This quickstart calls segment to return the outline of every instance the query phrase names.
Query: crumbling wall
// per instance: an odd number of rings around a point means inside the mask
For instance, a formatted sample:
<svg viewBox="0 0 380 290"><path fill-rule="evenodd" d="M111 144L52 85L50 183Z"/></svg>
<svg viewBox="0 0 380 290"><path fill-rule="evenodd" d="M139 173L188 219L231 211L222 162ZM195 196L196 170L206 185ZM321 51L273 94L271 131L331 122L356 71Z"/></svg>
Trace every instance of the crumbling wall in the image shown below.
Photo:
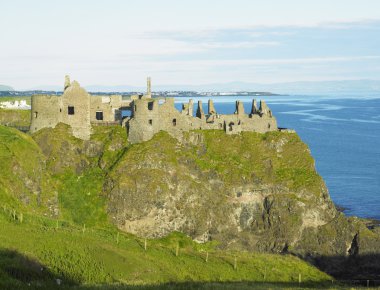
<svg viewBox="0 0 380 290"><path fill-rule="evenodd" d="M209 101L208 115L204 113L201 100L198 103L196 117L192 117L193 109L193 104L192 100L187 104L183 104L181 113L174 106L174 98L167 98L164 100L139 98L133 101L133 109L131 119L127 121L128 134L128 138L131 143L136 143L146 141L152 138L158 132L162 130L177 138L182 138L182 132L196 129L207 130L223 130L228 134L237 134L243 131L250 131L264 133L264 132L277 130L277 123L270 110L263 100L258 109L255 99L253 102L250 114L245 114L243 103L239 101L236 102L236 110L234 114L228 115L221 115L217 113L212 101Z"/></svg>
<svg viewBox="0 0 380 290"><path fill-rule="evenodd" d="M263 132L278 130L276 120L272 115L271 111L264 101L260 102L260 108L253 99L251 112L246 115L242 101L237 101L235 113L230 115L218 114L211 99L208 103L208 114L203 111L202 102L198 101L198 107L196 111L196 117L193 116L194 106L192 99L188 104L183 104L181 113L175 108L173 98L151 98L150 77L147 81L147 94L132 96L130 101L123 101L121 95L103 96L92 96L74 80L71 84L70 79L66 75L63 96L32 95L32 119L30 131L34 132L46 127L54 127L60 122L70 125L74 136L86 140L90 139L91 129L91 124L100 124L118 122L126 127L128 131L128 139L132 144L149 140L157 133L162 130L177 138L181 138L184 131L195 130L223 130L228 134L237 134L244 131ZM132 117L125 119L122 123L121 112L122 108L131 108Z"/></svg>
<svg viewBox="0 0 380 290"><path fill-rule="evenodd" d="M167 132L176 138L181 137L183 131L200 128L200 122L191 116L180 112L174 108L174 99L170 98L162 99L147 99L141 98L132 102L132 118L127 122L128 134L128 138L131 143L136 143L149 140L157 133L162 130Z"/></svg>

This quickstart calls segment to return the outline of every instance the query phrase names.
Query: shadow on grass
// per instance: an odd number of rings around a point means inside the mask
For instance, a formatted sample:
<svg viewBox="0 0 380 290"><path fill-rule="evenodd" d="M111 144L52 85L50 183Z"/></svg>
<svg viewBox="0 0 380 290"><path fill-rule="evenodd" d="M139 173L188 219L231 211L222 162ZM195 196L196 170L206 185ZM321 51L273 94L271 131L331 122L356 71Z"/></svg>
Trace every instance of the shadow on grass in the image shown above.
<svg viewBox="0 0 380 290"><path fill-rule="evenodd" d="M68 285L73 285L78 284L64 276L60 276L53 273L46 267L36 260L26 256L14 250L4 249L0 249L0 289L24 289L24 287L28 287L28 289L34 289L34 287L44 286L48 287L57 286L62 280Z"/></svg>
<svg viewBox="0 0 380 290"><path fill-rule="evenodd" d="M380 254L367 254L363 255L355 254L356 255L342 256L322 256L302 258L308 262L314 265L322 271L327 273L335 278L339 280L372 280L380 287Z"/></svg>
<svg viewBox="0 0 380 290"><path fill-rule="evenodd" d="M202 289L206 290L215 289L226 289L230 290L235 289L338 289L345 289L353 287L380 287L380 255L366 255L351 257L325 257L309 258L321 269L338 278L338 281L312 282L252 282L248 281L236 282L196 282L166 283L150 285L129 285L121 284L81 285L78 281L70 280L65 273L55 274L42 264L36 260L19 253L17 251L5 249L0 249L0 289L59 289L82 290L98 289L101 290L134 290L145 289L149 290L158 289L180 290L185 289Z"/></svg>

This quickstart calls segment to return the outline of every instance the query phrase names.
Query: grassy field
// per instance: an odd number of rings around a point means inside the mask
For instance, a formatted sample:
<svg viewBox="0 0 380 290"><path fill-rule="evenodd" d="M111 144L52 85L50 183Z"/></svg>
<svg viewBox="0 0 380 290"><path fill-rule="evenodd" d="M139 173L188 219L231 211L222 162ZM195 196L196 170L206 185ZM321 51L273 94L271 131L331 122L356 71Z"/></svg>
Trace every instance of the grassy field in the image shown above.
<svg viewBox="0 0 380 290"><path fill-rule="evenodd" d="M0 288L15 287L33 289L26 285L50 287L56 284L56 279L60 279L63 285L83 289L97 285L111 285L104 289L121 289L141 285L159 285L176 282L175 289L188 289L192 283L203 282L239 282L246 281L264 283L278 283L283 286L289 283L298 283L300 275L303 283L317 285L330 285L332 278L305 262L293 256L217 251L214 243L198 244L180 233L174 233L165 238L156 240L147 240L123 233L111 228L104 229L87 227L63 221L40 217L27 214L14 213L12 209L3 206L1 210L0 221L1 228L0 237ZM212 284L204 289L213 289ZM250 287L246 282L246 287Z"/></svg>
<svg viewBox="0 0 380 290"><path fill-rule="evenodd" d="M31 116L31 112L32 111L28 110L4 109L0 108L0 124L2 125L14 127L28 127L30 126Z"/></svg>

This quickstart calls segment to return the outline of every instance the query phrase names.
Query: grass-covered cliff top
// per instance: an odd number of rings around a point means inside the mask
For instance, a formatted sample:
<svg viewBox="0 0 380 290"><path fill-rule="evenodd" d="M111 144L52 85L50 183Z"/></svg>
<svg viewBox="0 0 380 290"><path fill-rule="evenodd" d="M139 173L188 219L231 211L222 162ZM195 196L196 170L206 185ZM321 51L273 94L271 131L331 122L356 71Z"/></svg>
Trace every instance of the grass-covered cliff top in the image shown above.
<svg viewBox="0 0 380 290"><path fill-rule="evenodd" d="M205 130L185 133L182 143L165 132L157 133L151 141L129 146L118 165L122 169L124 164L135 163L147 158L151 164L166 162L175 166L179 165L183 160L190 161L201 171L217 174L227 185L258 183L280 184L292 190L297 191L306 188L317 195L321 194L321 189L324 185L322 179L315 170L314 161L306 144L302 142L297 134L284 132L269 132L265 134L250 132L243 132L238 135L228 135L220 130ZM117 175L121 172L116 170L113 174Z"/></svg>

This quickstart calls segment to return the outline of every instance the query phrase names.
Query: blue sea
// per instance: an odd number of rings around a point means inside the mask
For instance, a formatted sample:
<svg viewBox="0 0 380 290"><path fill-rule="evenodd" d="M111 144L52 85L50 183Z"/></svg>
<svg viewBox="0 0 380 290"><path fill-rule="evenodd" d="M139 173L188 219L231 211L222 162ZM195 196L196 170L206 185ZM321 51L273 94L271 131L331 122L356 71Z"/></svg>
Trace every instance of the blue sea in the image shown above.
<svg viewBox="0 0 380 290"><path fill-rule="evenodd" d="M324 178L334 203L345 209L346 214L362 217L380 219L380 96L350 98L309 96L270 96L255 98L265 100L277 119L279 127L295 129L300 137L310 148L315 161L318 172ZM233 113L235 109L235 100L239 99L244 102L246 112L250 111L253 97L243 96L232 97L213 97L214 103L218 113L229 114ZM208 97L193 97L194 102L202 99L206 113ZM180 108L182 102L186 102L187 98L176 98L176 108Z"/></svg>

